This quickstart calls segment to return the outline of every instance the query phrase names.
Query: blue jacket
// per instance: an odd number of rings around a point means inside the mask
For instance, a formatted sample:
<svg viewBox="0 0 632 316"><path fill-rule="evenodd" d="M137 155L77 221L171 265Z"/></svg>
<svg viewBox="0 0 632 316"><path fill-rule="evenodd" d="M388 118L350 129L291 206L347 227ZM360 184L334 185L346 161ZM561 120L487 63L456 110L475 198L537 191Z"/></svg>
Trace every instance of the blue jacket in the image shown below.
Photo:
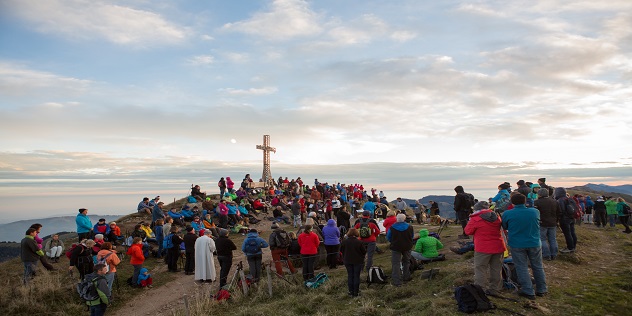
<svg viewBox="0 0 632 316"><path fill-rule="evenodd" d="M496 196L495 195L492 199L492 202L496 202L504 195L508 196L510 195L508 191L509 190L503 189L501 190L499 190L499 191Z"/></svg>
<svg viewBox="0 0 632 316"><path fill-rule="evenodd" d="M164 239L164 237L163 226L154 226L154 229L153 229L156 240L159 242L159 246L162 247L162 242Z"/></svg>
<svg viewBox="0 0 632 316"><path fill-rule="evenodd" d="M161 208L157 205L156 204L153 208L152 213L152 222L154 222L159 219L163 219L164 218L164 214Z"/></svg>
<svg viewBox="0 0 632 316"><path fill-rule="evenodd" d="M142 281L146 280L151 277L151 274L147 273L148 274L144 274L149 271L148 270L147 268L141 268L137 279L137 284L141 284L141 280Z"/></svg>
<svg viewBox="0 0 632 316"><path fill-rule="evenodd" d="M94 234L100 233L105 235L109 234L111 230L110 226L106 223L102 225L98 225L100 224L98 223L94 225L92 229L93 229ZM102 229L99 228L103 228L104 225L105 227L105 232L101 232Z"/></svg>
<svg viewBox="0 0 632 316"><path fill-rule="evenodd" d="M323 227L322 231L324 239L324 244L330 246L336 245L340 244L340 231L336 225L336 224L335 220L331 219L329 219L326 226L324 227Z"/></svg>
<svg viewBox="0 0 632 316"><path fill-rule="evenodd" d="M263 238L259 237L258 233L254 232L249 232L244 240L242 244L241 250L247 256L259 255L263 253L262 252L261 248L265 248L269 247L269 245ZM247 253L246 250L246 245L248 241L254 239L258 242L259 246L259 251L254 253Z"/></svg>
<svg viewBox="0 0 632 316"><path fill-rule="evenodd" d="M540 232L540 214L538 210L534 208L528 208L523 204L517 204L513 209L506 211L502 214L502 227L508 231L508 245L513 248L530 248L541 247Z"/></svg>
<svg viewBox="0 0 632 316"><path fill-rule="evenodd" d="M168 214L171 218L178 219L182 217L184 216L180 213L174 212L171 210L169 210Z"/></svg>
<svg viewBox="0 0 632 316"><path fill-rule="evenodd" d="M81 213L79 213L76 217L77 234L78 233L86 233L91 231L93 227L92 223L89 217L88 216Z"/></svg>
<svg viewBox="0 0 632 316"><path fill-rule="evenodd" d="M183 209L181 212L182 216L186 218L193 218L194 216L194 215L193 211L192 211L188 209Z"/></svg>
<svg viewBox="0 0 632 316"><path fill-rule="evenodd" d="M201 221L198 223L197 223L194 221L193 220L190 224L196 232L198 232L202 229L204 229L203 223Z"/></svg>
<svg viewBox="0 0 632 316"><path fill-rule="evenodd" d="M241 205L238 208L241 214L243 215L247 215L248 213L248 211L245 206Z"/></svg>
<svg viewBox="0 0 632 316"><path fill-rule="evenodd" d="M371 214L372 217L375 210L376 207L374 203L370 201L367 201L363 206L363 210L368 210Z"/></svg>
<svg viewBox="0 0 632 316"><path fill-rule="evenodd" d="M233 204L227 204L228 209L228 213L229 215L233 214L237 214L237 206Z"/></svg>

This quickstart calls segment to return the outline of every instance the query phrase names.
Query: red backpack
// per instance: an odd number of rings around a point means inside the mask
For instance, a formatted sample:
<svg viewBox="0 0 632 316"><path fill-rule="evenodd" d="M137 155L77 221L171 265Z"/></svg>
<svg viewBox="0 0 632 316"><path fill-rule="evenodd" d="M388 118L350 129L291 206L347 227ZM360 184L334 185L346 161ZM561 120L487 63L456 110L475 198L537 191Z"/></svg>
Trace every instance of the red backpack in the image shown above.
<svg viewBox="0 0 632 316"><path fill-rule="evenodd" d="M71 259L72 254L74 250L79 244L77 243L73 243L70 248L65 254L68 259Z"/></svg>

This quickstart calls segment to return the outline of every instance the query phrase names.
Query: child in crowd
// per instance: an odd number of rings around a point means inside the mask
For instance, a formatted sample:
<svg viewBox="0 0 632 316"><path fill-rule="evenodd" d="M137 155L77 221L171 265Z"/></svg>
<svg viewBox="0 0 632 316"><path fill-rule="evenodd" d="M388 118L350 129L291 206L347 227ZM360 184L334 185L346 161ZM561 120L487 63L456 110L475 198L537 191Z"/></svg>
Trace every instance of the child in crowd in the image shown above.
<svg viewBox="0 0 632 316"><path fill-rule="evenodd" d="M138 286L147 289L152 288L153 280L147 268L142 268L139 272L138 279Z"/></svg>

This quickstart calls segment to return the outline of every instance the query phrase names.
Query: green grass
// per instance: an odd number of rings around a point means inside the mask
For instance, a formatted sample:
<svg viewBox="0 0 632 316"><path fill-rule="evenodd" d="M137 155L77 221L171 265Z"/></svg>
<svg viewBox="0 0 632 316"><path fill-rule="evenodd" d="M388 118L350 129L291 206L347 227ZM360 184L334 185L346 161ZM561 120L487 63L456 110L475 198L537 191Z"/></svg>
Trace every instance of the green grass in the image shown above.
<svg viewBox="0 0 632 316"><path fill-rule="evenodd" d="M354 299L347 297L345 269L341 268L335 270L323 269L331 277L325 285L317 289L307 290L301 284L292 286L278 278L273 280L273 297L268 296L265 272L263 282L246 297L234 290L233 297L227 302L218 303L203 296L196 298L195 309L190 309L190 315L228 314L235 315L444 315L462 315L457 310L453 295L454 287L473 281L473 261L471 255L460 256L449 253L446 261L426 265L426 269L436 267L442 270L433 280L420 279L420 271L415 272L413 280L402 287L361 285L361 297ZM502 295L519 301L512 302L496 298L491 298L498 306L526 315L620 315L632 307L627 297L632 289L632 271L630 267L632 250L632 236L624 235L618 231L598 230L587 226L577 228L579 242L578 253L569 255L560 255L556 261L544 263L550 295L537 299L534 303L507 292ZM452 225L442 234L446 249L454 242L460 229ZM390 274L390 251L375 257L375 264L382 266L386 273ZM558 241L562 247L565 241L560 232ZM175 315L186 315L181 309ZM380 244L381 249L386 249L387 244ZM495 313L508 314L503 311Z"/></svg>

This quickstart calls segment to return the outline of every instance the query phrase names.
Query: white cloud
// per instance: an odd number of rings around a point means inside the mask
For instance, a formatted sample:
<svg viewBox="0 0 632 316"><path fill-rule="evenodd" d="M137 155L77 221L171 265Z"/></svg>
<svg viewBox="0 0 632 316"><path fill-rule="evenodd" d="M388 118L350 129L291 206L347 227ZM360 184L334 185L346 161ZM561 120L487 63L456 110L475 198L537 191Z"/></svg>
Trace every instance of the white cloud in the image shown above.
<svg viewBox="0 0 632 316"><path fill-rule="evenodd" d="M207 65L213 64L215 62L215 58L213 56L209 55L197 55L199 56L194 56L190 58L187 60L188 64L196 66Z"/></svg>
<svg viewBox="0 0 632 316"><path fill-rule="evenodd" d="M268 95L276 93L279 89L275 87L265 87L263 88L256 88L242 89L238 89L230 88L220 89L220 91L225 92L231 95L251 95L255 96Z"/></svg>
<svg viewBox="0 0 632 316"><path fill-rule="evenodd" d="M244 63L250 61L250 55L247 53L228 52L223 54L226 59L232 62L237 63Z"/></svg>
<svg viewBox="0 0 632 316"><path fill-rule="evenodd" d="M34 70L10 63L0 61L0 95L24 96L41 94L43 90L49 91L50 95L63 94L77 94L83 92L94 83L92 81L57 75L52 73Z"/></svg>
<svg viewBox="0 0 632 316"><path fill-rule="evenodd" d="M25 20L41 33L56 34L69 38L87 40L97 37L101 37L111 42L122 45L143 46L158 44L172 44L182 42L188 35L188 29L170 22L160 15L155 13L114 4L108 1L68 0L49 0L45 1L31 0L8 0L1 6L10 13Z"/></svg>
<svg viewBox="0 0 632 316"><path fill-rule="evenodd" d="M266 12L260 12L256 13L248 20L225 24L222 29L231 31L235 31L263 37L272 40L285 40L297 37L311 36L320 33L322 29L319 24L319 16L309 8L309 4L305 1L301 0L274 0Z"/></svg>
<svg viewBox="0 0 632 316"><path fill-rule="evenodd" d="M390 36L392 39L398 42L407 42L417 37L417 35L415 32L404 30L397 30L399 31L394 31Z"/></svg>

